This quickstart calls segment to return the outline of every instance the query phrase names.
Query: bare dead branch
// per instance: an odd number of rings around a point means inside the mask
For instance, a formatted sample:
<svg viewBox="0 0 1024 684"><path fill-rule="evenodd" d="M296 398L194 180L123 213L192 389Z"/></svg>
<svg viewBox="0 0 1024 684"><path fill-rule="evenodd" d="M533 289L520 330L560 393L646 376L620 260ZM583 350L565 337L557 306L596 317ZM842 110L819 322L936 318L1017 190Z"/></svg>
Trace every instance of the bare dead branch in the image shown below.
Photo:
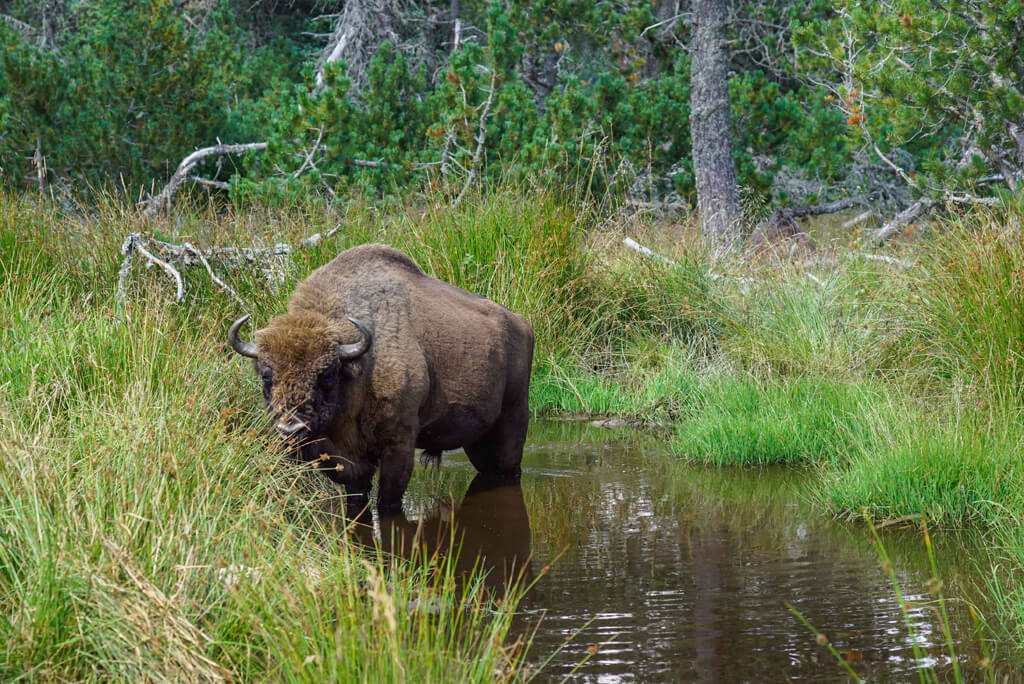
<svg viewBox="0 0 1024 684"><path fill-rule="evenodd" d="M639 33L638 37L644 37L647 32L653 29L655 29L675 21L688 15L691 12L682 12L650 25L645 28Z"/></svg>
<svg viewBox="0 0 1024 684"><path fill-rule="evenodd" d="M476 147L473 157L472 164L463 187L455 201L453 206L457 206L461 201L471 186L477 174L479 167L486 138L486 123L489 116L492 103L496 88L497 72L492 69L491 74L489 90L487 99L484 104L480 118L478 134L476 138Z"/></svg>
<svg viewBox="0 0 1024 684"><path fill-rule="evenodd" d="M622 244L628 248L645 256L669 265L678 265L675 261L661 255L638 243L630 237L623 238Z"/></svg>
<svg viewBox="0 0 1024 684"><path fill-rule="evenodd" d="M25 39L33 41L38 40L43 35L43 31L36 28L7 14L0 14L0 19L15 28Z"/></svg>
<svg viewBox="0 0 1024 684"><path fill-rule="evenodd" d="M844 230L859 224L871 217L875 212L871 210L866 210L841 225Z"/></svg>
<svg viewBox="0 0 1024 684"><path fill-rule="evenodd" d="M180 272L168 263L158 258L151 253L141 244L141 240L135 239L134 249L143 255L152 263L158 265L162 268L175 280L176 286L176 301L181 302L184 297L184 290L183 281Z"/></svg>
<svg viewBox="0 0 1024 684"><path fill-rule="evenodd" d="M342 9L335 16L334 28L316 65L313 95L318 95L326 88L325 70L329 64L344 62L349 86L348 94L358 99L367 82L370 63L382 43L390 42L396 51L404 55L413 69L432 60L433 56L422 38L422 29L412 28L409 19L409 0L346 0Z"/></svg>
<svg viewBox="0 0 1024 684"><path fill-rule="evenodd" d="M412 168L418 170L426 169L441 163L442 162L408 162L398 163L379 160L350 159L347 163L357 167L374 168Z"/></svg>
<svg viewBox="0 0 1024 684"><path fill-rule="evenodd" d="M323 136L323 127L319 127L318 132L317 139L305 155L303 162L299 168L294 172L293 177L297 178L308 168L315 168L315 164L313 161L313 157L320 148L320 143Z"/></svg>
<svg viewBox="0 0 1024 684"><path fill-rule="evenodd" d="M228 285L215 274L204 254L189 242L183 244L184 248L195 255L207 271L211 279L223 289L227 292L241 305L243 309L247 309L245 304L235 290Z"/></svg>
<svg viewBox="0 0 1024 684"><path fill-rule="evenodd" d="M191 171L204 159L211 156L230 154L238 154L250 151L259 151L266 150L267 142L257 142L255 143L231 144L219 144L212 146L198 149L183 159L161 192L145 201L143 205L143 216L151 217L168 208L181 183L187 179Z"/></svg>
<svg viewBox="0 0 1024 684"><path fill-rule="evenodd" d="M40 195L45 195L46 161L42 151L42 145L41 136L37 134L36 139L36 144L33 159L33 163L36 173L36 179Z"/></svg>
<svg viewBox="0 0 1024 684"><path fill-rule="evenodd" d="M340 224L322 233L316 233L292 245L281 243L264 248L228 247L213 247L202 250L189 243L179 245L147 237L140 233L129 234L122 243L121 253L124 257L118 273L117 297L120 309L125 308L127 297L127 284L136 251L146 257L150 263L158 265L174 278L176 283L176 301L183 301L184 287L181 271L191 267L202 266L216 283L234 297L238 303L247 308L237 292L215 274L211 263L224 270L235 270L261 268L267 271L279 268L278 260L298 250L317 246L340 231Z"/></svg>
<svg viewBox="0 0 1024 684"><path fill-rule="evenodd" d="M815 205L807 205L792 207L785 207L778 210L775 214L783 214L790 218L800 218L835 213L851 208L859 204L863 204L866 200L865 196L859 195L858 196L846 198L823 204Z"/></svg>
<svg viewBox="0 0 1024 684"><path fill-rule="evenodd" d="M885 255L864 253L860 255L865 259L877 261L905 269L912 266L913 262L908 261Z"/></svg>
<svg viewBox="0 0 1024 684"><path fill-rule="evenodd" d="M208 187L228 191L231 187L229 183L195 176L188 176L185 181Z"/></svg>
<svg viewBox="0 0 1024 684"><path fill-rule="evenodd" d="M890 239L900 232L904 227L927 210L936 204L934 201L926 198L922 198L913 203L884 224L873 236L872 241L875 245L880 246L884 244Z"/></svg>
<svg viewBox="0 0 1024 684"><path fill-rule="evenodd" d="M961 204L972 204L993 207L997 207L1002 205L1002 201L998 198L994 197L980 197L966 193L945 192L943 199L947 202Z"/></svg>
<svg viewBox="0 0 1024 684"><path fill-rule="evenodd" d="M863 195L841 199L833 202L817 205L809 205L779 208L766 220L757 225L748 239L749 247L761 249L768 247L773 248L780 244L788 244L792 258L798 251L811 252L817 250L814 242L797 223L797 219L812 216L836 213L865 202Z"/></svg>

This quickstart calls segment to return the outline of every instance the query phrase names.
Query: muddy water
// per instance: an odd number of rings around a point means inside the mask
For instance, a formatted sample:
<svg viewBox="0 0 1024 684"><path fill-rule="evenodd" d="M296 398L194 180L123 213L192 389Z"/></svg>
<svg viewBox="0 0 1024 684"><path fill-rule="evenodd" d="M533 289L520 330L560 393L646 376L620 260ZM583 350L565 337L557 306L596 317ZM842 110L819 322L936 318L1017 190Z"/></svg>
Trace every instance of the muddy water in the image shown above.
<svg viewBox="0 0 1024 684"><path fill-rule="evenodd" d="M537 681L630 682L813 682L845 680L838 662L784 604L788 601L827 637L858 674L872 681L911 681L920 662L932 667L946 680L953 666L934 610L923 604L904 617L866 528L823 520L799 496L802 475L789 471L697 468L674 463L661 449L658 436L606 431L565 424L538 424L531 429L520 486L496 486L477 476L463 454L447 454L439 471L416 470L403 518L383 522L382 530L425 522L429 529L454 522L463 532L463 565L485 555L493 587L520 570L535 582L521 606L516 632L534 634L526 662L543 668ZM903 591L913 602L928 603L929 564L920 532L891 530L884 537ZM948 594L979 583L972 570L970 544L938 536L940 569ZM950 605L956 652L970 682L979 678L980 644L965 609Z"/></svg>

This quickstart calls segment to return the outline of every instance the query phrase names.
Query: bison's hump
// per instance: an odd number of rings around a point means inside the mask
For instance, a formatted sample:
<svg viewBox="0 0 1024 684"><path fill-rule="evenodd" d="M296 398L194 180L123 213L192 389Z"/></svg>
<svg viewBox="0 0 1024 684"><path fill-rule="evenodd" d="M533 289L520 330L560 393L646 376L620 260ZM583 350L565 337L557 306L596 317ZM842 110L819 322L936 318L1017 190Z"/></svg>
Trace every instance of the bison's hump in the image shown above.
<svg viewBox="0 0 1024 684"><path fill-rule="evenodd" d="M346 269L372 265L377 268L391 266L401 268L422 276L423 272L416 262L400 251L388 245L379 243L370 243L356 246L342 252L328 265L336 263Z"/></svg>

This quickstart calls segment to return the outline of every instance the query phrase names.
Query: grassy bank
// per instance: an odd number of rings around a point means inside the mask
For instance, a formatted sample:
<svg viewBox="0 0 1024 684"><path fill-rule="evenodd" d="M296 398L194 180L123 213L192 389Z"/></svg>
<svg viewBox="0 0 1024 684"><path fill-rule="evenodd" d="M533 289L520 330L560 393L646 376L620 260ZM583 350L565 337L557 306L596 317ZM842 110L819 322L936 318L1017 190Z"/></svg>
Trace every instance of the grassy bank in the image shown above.
<svg viewBox="0 0 1024 684"><path fill-rule="evenodd" d="M766 259L710 264L688 228L638 219L610 221L573 197L511 193L472 198L458 207L428 203L384 209L355 200L340 210L311 205L285 210L182 211L172 219L143 221L115 201L55 217L55 206L0 195L0 628L5 645L0 676L43 678L133 677L152 671L165 678L322 679L488 680L498 673L515 679L518 651L503 643L514 601L495 607L477 583L457 583L451 570L375 557L350 546L330 511L333 488L288 470L265 433L258 391L252 371L223 344L227 323L249 310L259 326L280 310L296 281L349 245L385 241L410 254L431 274L506 304L531 319L538 335L530 402L535 414L616 415L673 427L672 449L684 459L721 465L788 464L808 467L808 495L833 515L886 520L921 514L942 525L983 524L1004 536L992 590L1012 631L1024 623L1024 594L1015 582L1024 562L1019 520L1024 510L1024 359L1024 251L1018 231L1020 212L946 219L931 235L899 248L900 263L873 260L847 248L824 251L815 262L796 265ZM338 235L259 269L220 272L244 302L244 309L199 267L185 271L185 300L175 304L173 283L161 269L134 266L122 307L116 292L123 236L139 230L179 244L256 246L290 243L337 226ZM671 266L621 247L628 234L675 261ZM435 615L402 609L429 595L450 608Z"/></svg>

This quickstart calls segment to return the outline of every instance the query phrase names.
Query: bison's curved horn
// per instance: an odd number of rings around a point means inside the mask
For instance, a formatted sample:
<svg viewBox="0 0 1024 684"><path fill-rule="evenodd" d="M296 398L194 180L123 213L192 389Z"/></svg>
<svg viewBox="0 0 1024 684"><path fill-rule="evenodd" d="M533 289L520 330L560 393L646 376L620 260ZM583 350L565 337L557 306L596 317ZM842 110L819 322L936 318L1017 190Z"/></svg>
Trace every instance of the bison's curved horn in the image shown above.
<svg viewBox="0 0 1024 684"><path fill-rule="evenodd" d="M371 332L364 324L354 317L348 316L347 318L359 329L362 334L362 339L357 342L349 344L339 344L336 348L338 354L342 360L349 360L357 358L366 352L369 348L372 342L373 337Z"/></svg>
<svg viewBox="0 0 1024 684"><path fill-rule="evenodd" d="M253 343L241 340L238 335L239 328L249 320L250 315L246 314L234 322L229 329L228 341L233 350L239 354L251 358L258 358L258 346Z"/></svg>

